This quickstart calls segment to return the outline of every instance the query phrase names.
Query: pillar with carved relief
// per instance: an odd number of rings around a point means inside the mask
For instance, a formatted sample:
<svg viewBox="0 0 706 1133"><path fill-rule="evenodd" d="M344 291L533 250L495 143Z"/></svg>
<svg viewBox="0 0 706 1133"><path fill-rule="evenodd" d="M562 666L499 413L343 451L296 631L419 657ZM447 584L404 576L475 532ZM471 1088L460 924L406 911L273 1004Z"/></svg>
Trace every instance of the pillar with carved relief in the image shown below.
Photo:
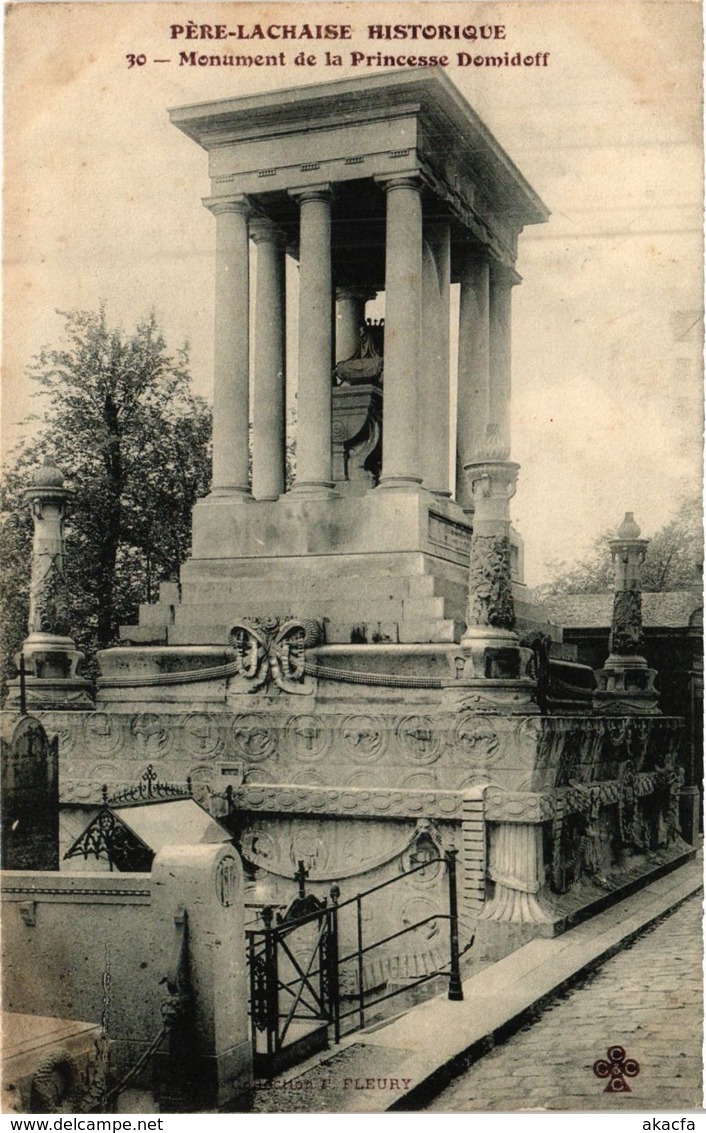
<svg viewBox="0 0 706 1133"><path fill-rule="evenodd" d="M19 679L8 682L7 709L23 704L36 708L85 708L93 705L89 683L79 675L84 657L70 636L69 594L65 570L65 517L67 504L73 494L65 485L63 473L48 458L38 469L24 493L32 513L33 531L28 634L15 661L20 672Z"/></svg>
<svg viewBox="0 0 706 1133"><path fill-rule="evenodd" d="M539 894L544 883L543 840L541 824L517 822L489 823L489 846L488 877L494 884L494 893L480 915L481 919L519 924L543 924L551 922L551 916L542 906Z"/></svg>
<svg viewBox="0 0 706 1133"><path fill-rule="evenodd" d="M648 668L647 662L643 655L641 588L641 571L649 541L640 538L640 530L632 512L628 512L609 545L615 570L615 586L608 657L603 668L595 672L598 689L594 696L594 704L598 709L634 713L658 713L658 694L655 689L656 672Z"/></svg>
<svg viewBox="0 0 706 1133"><path fill-rule="evenodd" d="M496 427L489 426L483 457L465 468L471 489L474 508L474 524L471 544L467 623L461 644L517 644L517 636L514 632L515 619L511 585L511 553L509 503L515 492L519 465L502 458L508 454Z"/></svg>

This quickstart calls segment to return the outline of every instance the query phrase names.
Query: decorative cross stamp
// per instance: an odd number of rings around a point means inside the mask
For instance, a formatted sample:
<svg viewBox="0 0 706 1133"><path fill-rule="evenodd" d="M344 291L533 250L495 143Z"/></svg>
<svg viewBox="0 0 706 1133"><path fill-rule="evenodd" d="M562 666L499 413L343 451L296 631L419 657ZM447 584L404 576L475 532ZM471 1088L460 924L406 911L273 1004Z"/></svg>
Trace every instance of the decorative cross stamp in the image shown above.
<svg viewBox="0 0 706 1133"><path fill-rule="evenodd" d="M602 1079L608 1078L609 1080L603 1092L616 1093L632 1092L626 1078L635 1078L640 1072L639 1063L634 1059L626 1057L626 1051L622 1046L616 1045L607 1050L607 1059L600 1059L594 1062L593 1069L595 1075Z"/></svg>

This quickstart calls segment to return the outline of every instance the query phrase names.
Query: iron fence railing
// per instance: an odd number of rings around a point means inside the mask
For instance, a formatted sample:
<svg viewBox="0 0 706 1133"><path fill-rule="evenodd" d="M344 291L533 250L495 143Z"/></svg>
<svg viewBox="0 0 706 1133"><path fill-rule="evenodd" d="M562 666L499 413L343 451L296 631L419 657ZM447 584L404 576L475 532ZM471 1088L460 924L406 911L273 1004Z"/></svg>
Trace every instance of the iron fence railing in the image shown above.
<svg viewBox="0 0 706 1133"><path fill-rule="evenodd" d="M283 916L267 905L261 912L264 928L247 928L251 994L250 1008L254 1046L257 1050L258 1033L265 1036L267 1055L273 1057L283 1049L295 1021L332 1026L334 1042L339 1043L347 1020L355 1021L346 1034L364 1027L373 1007L442 975L448 977L448 999L458 1001L464 999L460 977L460 957L471 947L473 939L460 951L455 850L449 850L441 857L432 858L341 902L338 886L332 886L329 898L322 901L304 894L301 862L298 877L300 881L299 898ZM373 941L364 939L364 902L374 895L439 863L446 867L448 912L435 911ZM449 922L448 961L373 997L366 991L365 966L372 954L406 935L440 920ZM340 918L348 908L354 912L354 949L340 954ZM353 1006L344 1005L341 990L341 974L348 965L356 974ZM296 956L293 938L308 933L308 943ZM291 915L305 900L311 911L301 916Z"/></svg>

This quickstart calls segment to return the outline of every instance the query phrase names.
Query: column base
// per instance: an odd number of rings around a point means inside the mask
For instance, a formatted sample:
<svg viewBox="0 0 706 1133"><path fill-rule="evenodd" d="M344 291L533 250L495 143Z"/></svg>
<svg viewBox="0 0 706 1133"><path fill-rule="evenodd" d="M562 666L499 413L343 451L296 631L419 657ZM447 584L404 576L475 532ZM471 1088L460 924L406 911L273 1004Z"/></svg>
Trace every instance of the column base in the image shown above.
<svg viewBox="0 0 706 1133"><path fill-rule="evenodd" d="M90 682L79 678L56 679L27 676L25 680L25 706L28 711L39 711L92 710L95 706ZM3 706L7 710L19 710L21 702L20 679L14 679L7 682L7 696Z"/></svg>
<svg viewBox="0 0 706 1133"><path fill-rule="evenodd" d="M249 503L254 501L250 489L237 486L220 486L212 488L208 496L203 497L211 502L227 502L229 503L238 502Z"/></svg>
<svg viewBox="0 0 706 1133"><path fill-rule="evenodd" d="M333 482L315 482L305 482L295 483L287 494L300 499L317 499L338 498L338 494L335 490Z"/></svg>
<svg viewBox="0 0 706 1133"><path fill-rule="evenodd" d="M85 655L76 649L74 641L70 637L37 631L30 634L22 644L21 652L15 656L15 663L19 671L21 660L24 660L26 678L36 678L44 680L72 680L79 679L79 671Z"/></svg>
<svg viewBox="0 0 706 1133"><path fill-rule="evenodd" d="M603 669L593 671L597 686L593 699L594 709L599 712L606 712L648 714L659 715L659 695L655 688L657 672L648 668L645 658L616 655L610 655Z"/></svg>
<svg viewBox="0 0 706 1133"><path fill-rule="evenodd" d="M519 635L513 630L492 626L468 626L461 639L460 645L475 649L483 647L517 647L519 643Z"/></svg>
<svg viewBox="0 0 706 1133"><path fill-rule="evenodd" d="M390 476L381 478L376 490L426 491L422 487L422 479L417 477Z"/></svg>
<svg viewBox="0 0 706 1133"><path fill-rule="evenodd" d="M465 659L463 675L465 679L495 679L521 681L526 686L527 700L532 702L536 689L536 681L531 677L529 668L532 657L532 651L519 645L518 635L513 631L490 626L472 626L467 628L459 644Z"/></svg>

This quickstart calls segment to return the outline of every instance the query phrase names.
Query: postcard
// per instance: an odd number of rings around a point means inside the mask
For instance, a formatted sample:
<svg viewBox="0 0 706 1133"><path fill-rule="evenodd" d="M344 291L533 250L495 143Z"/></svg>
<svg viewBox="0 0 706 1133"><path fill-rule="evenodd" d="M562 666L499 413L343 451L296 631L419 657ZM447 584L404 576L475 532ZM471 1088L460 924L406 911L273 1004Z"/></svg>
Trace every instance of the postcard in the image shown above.
<svg viewBox="0 0 706 1133"><path fill-rule="evenodd" d="M702 504L703 199L701 6L692 0L223 3L77 1L5 5L3 459L0 620L4 670L2 903L5 1112L139 1116L229 1113L634 1113L691 1127L702 1104Z"/></svg>

